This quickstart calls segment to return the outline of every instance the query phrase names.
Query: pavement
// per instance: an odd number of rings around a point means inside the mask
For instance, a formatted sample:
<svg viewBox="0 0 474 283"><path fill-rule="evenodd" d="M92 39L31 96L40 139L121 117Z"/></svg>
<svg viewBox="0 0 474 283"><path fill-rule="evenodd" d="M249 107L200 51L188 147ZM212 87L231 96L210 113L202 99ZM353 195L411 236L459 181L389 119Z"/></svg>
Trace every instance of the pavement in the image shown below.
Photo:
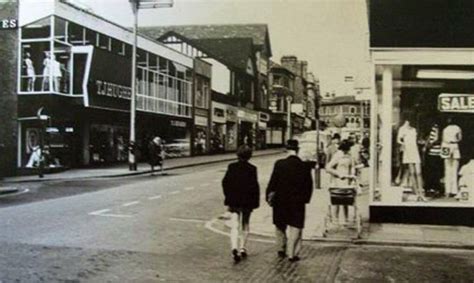
<svg viewBox="0 0 474 283"><path fill-rule="evenodd" d="M138 164L137 165L137 171L130 171L127 164L119 164L94 168L88 168L72 169L60 172L48 174L45 174L43 178L39 178L38 175L19 176L7 177L0 181L0 186L4 187L8 187L8 184L16 183L29 182L59 181L64 180L86 179L114 177L121 177L139 175L152 173L149 163L143 162ZM200 156L165 159L164 164L164 171L168 170L195 166L215 163L220 162L231 161L236 159L235 153L227 153L225 154L221 154ZM253 154L254 157L261 156L279 154L285 151L279 147L278 149L255 150ZM154 171L159 172L159 168Z"/></svg>
<svg viewBox="0 0 474 283"><path fill-rule="evenodd" d="M325 218L328 210L329 196L327 188L328 179L327 175L323 170L321 184L322 189L315 189L313 195L311 203L306 206L306 221L303 238L307 240L326 242L337 242L361 244L407 246L474 249L474 228L461 226L411 225L406 224L374 223L369 223L369 195L367 186L365 186L358 198L358 202L363 222L362 234L358 238L354 227L343 227L331 224L325 236ZM9 177L0 182L0 187L9 189L20 183L28 183L54 181L118 177L122 177L147 174L151 173L149 165L145 163L139 163L137 171L129 171L127 163L108 167L81 169L75 169L46 175L41 179L36 176L27 176ZM274 227L272 223L272 210L265 202L264 193L269 176L260 179L262 189L261 198L261 207L254 211L251 218L251 233L257 236L274 237ZM165 161L164 169L169 170L235 160L235 153L170 159ZM284 150L280 149L254 151L254 157L275 155L276 157L281 157ZM362 179L367 179L368 169L362 177ZM224 217L225 226L230 226Z"/></svg>
<svg viewBox="0 0 474 283"><path fill-rule="evenodd" d="M294 263L277 258L273 238L251 235L248 245L249 257L238 264L234 264L230 255L229 232L222 220L211 227L210 222L226 210L223 201L221 182L226 170L226 162L171 170L164 174L145 174L128 177L76 179L35 183L29 182L18 184L31 189L30 193L0 200L0 282L399 282L474 282L474 251L463 249L434 249L379 245L360 245L342 242L305 241L300 252L301 261ZM250 161L259 168L259 181L263 191L268 181L275 160L284 154L260 156ZM56 191L61 191L61 197L48 197ZM29 195L36 196L34 201L26 200Z"/></svg>
<svg viewBox="0 0 474 283"><path fill-rule="evenodd" d="M322 171L321 189L315 189L310 203L306 207L306 217L305 228L303 231L303 239L313 241L350 243L354 244L377 245L409 246L422 247L445 248L470 249L474 250L474 228L470 227L460 226L420 225L383 223L369 223L369 194L367 185L363 186L362 190L358 197L358 203L359 211L362 217L362 232L359 238L356 232L355 225L343 226L335 224L328 225L328 231L325 236L325 218L328 212L329 194L327 189L328 177L326 173ZM250 226L252 234L265 237L274 237L274 227L272 224L272 209L266 203L262 194L261 206L252 213ZM368 171L364 171L362 178L367 180ZM226 226L230 228L230 223L226 219ZM350 218L353 212L352 208L350 208Z"/></svg>

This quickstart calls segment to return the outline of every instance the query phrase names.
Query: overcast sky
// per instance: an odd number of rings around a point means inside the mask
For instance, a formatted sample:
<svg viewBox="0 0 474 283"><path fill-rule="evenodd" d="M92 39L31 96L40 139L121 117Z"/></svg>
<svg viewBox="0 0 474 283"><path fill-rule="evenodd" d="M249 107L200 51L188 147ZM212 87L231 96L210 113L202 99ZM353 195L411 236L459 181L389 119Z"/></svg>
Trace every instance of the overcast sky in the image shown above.
<svg viewBox="0 0 474 283"><path fill-rule="evenodd" d="M207 24L238 23L266 23L269 27L273 56L272 60L279 61L282 55L296 55L298 58L309 62L309 68L320 80L323 93L334 90L341 94L344 88L344 75L350 75L361 77L364 81L368 80L367 45L367 17L365 0L174 0L174 8L168 8L140 11L139 26L162 25ZM79 0L92 8L97 13L102 16L126 26L132 26L132 14L128 0Z"/></svg>

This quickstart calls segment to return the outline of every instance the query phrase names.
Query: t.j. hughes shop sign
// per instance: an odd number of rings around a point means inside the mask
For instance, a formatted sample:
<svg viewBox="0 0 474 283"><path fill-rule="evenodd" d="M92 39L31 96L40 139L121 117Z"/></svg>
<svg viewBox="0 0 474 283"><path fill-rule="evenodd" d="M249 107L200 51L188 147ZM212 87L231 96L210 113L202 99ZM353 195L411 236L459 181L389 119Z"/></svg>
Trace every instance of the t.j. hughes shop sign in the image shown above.
<svg viewBox="0 0 474 283"><path fill-rule="evenodd" d="M474 113L474 94L448 93L441 93L438 98L438 109L442 112L447 112L468 113Z"/></svg>
<svg viewBox="0 0 474 283"><path fill-rule="evenodd" d="M91 63L90 72L88 80L89 106L119 110L130 110L131 86L131 58L129 58L103 50L94 47Z"/></svg>

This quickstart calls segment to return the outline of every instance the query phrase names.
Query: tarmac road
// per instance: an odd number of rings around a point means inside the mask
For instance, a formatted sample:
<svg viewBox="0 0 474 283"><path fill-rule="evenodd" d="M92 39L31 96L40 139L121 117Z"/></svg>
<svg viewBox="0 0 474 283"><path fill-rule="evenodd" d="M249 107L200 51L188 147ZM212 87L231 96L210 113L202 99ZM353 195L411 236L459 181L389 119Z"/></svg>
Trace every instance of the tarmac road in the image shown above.
<svg viewBox="0 0 474 283"><path fill-rule="evenodd" d="M142 176L123 178L49 182L38 184L29 184L31 192L15 198L0 198L0 281L5 282L123 282L127 281L146 282L168 281L173 282L349 282L365 281L378 282L472 282L474 278L474 252L467 251L361 246L305 242L301 255L303 260L294 264L277 259L271 239L253 238L249 245L249 258L235 266L230 258L228 237L205 228L208 221L225 212L220 182L224 174L227 162L170 171L168 176ZM259 167L260 185L264 191L273 163L278 156L264 156L251 161Z"/></svg>

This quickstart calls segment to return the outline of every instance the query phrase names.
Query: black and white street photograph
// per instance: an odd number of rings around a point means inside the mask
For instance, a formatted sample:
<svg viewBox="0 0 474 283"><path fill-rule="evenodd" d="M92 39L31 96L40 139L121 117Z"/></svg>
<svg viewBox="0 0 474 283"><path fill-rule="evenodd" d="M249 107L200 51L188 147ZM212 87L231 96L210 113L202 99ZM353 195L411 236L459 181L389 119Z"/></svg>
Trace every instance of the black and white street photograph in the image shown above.
<svg viewBox="0 0 474 283"><path fill-rule="evenodd" d="M0 0L0 282L395 282L474 282L474 0Z"/></svg>

